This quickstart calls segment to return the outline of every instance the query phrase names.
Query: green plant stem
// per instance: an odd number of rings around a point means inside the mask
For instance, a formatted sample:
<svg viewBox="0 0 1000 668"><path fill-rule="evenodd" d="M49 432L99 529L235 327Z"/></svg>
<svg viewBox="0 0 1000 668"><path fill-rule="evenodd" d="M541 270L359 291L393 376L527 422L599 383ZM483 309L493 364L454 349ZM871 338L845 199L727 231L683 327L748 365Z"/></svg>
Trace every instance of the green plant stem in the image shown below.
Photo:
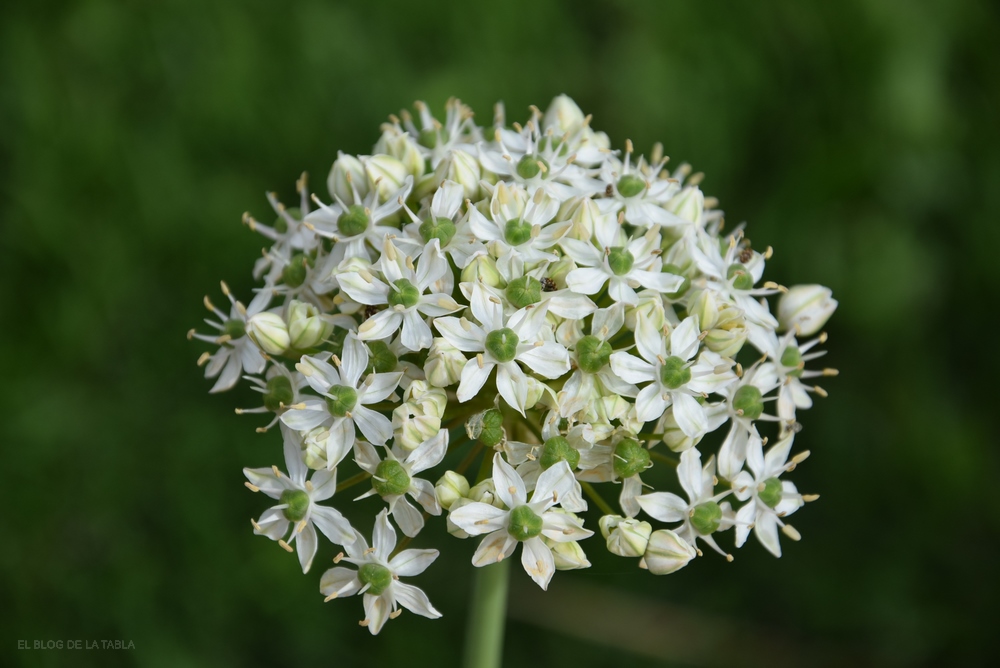
<svg viewBox="0 0 1000 668"><path fill-rule="evenodd" d="M660 453L655 450L648 450L651 458L674 467L677 467L679 463L679 460Z"/></svg>
<svg viewBox="0 0 1000 668"><path fill-rule="evenodd" d="M362 471L344 480L337 485L336 492L338 493L357 484L366 480L372 476L369 472Z"/></svg>
<svg viewBox="0 0 1000 668"><path fill-rule="evenodd" d="M579 482L583 490L587 495L598 507L605 515L614 515L618 514L612 508L589 482Z"/></svg>
<svg viewBox="0 0 1000 668"><path fill-rule="evenodd" d="M503 644L509 577L509 558L499 562L475 569L463 664L465 668L501 668Z"/></svg>

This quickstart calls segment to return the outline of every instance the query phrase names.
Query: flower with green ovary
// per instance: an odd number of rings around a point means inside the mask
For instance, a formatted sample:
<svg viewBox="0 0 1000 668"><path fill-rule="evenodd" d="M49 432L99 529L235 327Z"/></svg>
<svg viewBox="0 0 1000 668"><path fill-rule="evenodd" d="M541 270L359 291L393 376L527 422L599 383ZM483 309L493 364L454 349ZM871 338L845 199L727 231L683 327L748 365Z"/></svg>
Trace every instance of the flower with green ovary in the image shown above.
<svg viewBox="0 0 1000 668"><path fill-rule="evenodd" d="M719 553L730 558L717 544L712 534L733 527L734 517L728 502L719 503L733 491L728 490L719 494L714 494L715 464L713 457L702 467L698 448L690 448L681 454L681 460L677 470L678 479L688 498L687 502L677 495L667 492L656 492L638 497L638 504L645 513L658 520L671 523L680 522L682 526L673 530L681 539L693 547L699 539Z"/></svg>
<svg viewBox="0 0 1000 668"><path fill-rule="evenodd" d="M616 477L623 480L642 472L650 466L650 456L648 450L637 441L633 439L623 439L615 448L613 458L613 466Z"/></svg>
<svg viewBox="0 0 1000 668"><path fill-rule="evenodd" d="M612 351L610 344L592 335L588 335L577 341L575 354L578 366L584 371L591 374L596 373L605 367L609 362Z"/></svg>
<svg viewBox="0 0 1000 668"><path fill-rule="evenodd" d="M334 417L343 418L354 408L357 403L357 393L353 388L341 385L334 385L329 388L327 392L326 402L329 411Z"/></svg>
<svg viewBox="0 0 1000 668"><path fill-rule="evenodd" d="M405 278L400 278L393 282L390 290L387 295L387 301L389 305L393 307L400 306L406 309L413 307L419 302L420 296L420 290L411 282Z"/></svg>
<svg viewBox="0 0 1000 668"><path fill-rule="evenodd" d="M340 232L345 236L353 237L363 233L367 229L369 222L369 216L363 205L354 204L349 206L347 210L338 217L337 226Z"/></svg>
<svg viewBox="0 0 1000 668"><path fill-rule="evenodd" d="M251 490L260 492L277 501L276 505L263 512L258 520L254 522L254 532L279 542L287 549L293 545L297 551L303 573L309 570L318 546L317 529L331 541L337 544L344 544L353 540L354 532L349 523L336 509L318 503L332 497L336 489L336 470L316 470L307 481L308 470L302 458L301 437L292 430L283 430L286 475L274 467L254 469L245 468L244 472Z"/></svg>
<svg viewBox="0 0 1000 668"><path fill-rule="evenodd" d="M633 268L635 261L633 254L627 249L623 247L613 247L608 250L608 264L612 272L617 276L623 276L628 274Z"/></svg>
<svg viewBox="0 0 1000 668"><path fill-rule="evenodd" d="M532 226L528 223L519 218L517 218L506 221L504 229L504 237L507 243L512 246L519 246L529 241L532 237Z"/></svg>
<svg viewBox="0 0 1000 668"><path fill-rule="evenodd" d="M321 426L329 428L332 449L339 452L354 442L356 425L366 439L381 446L392 436L392 424L388 418L367 406L385 400L394 392L402 377L402 372L365 374L369 361L369 354L364 345L352 332L345 339L339 369L329 362L329 354L302 357L296 367L309 385L321 398L306 398L281 414L282 422L293 429L306 432Z"/></svg>
<svg viewBox="0 0 1000 668"><path fill-rule="evenodd" d="M192 329L187 337L220 346L214 353L205 357L200 363L205 363L205 378L219 377L210 392L220 392L232 388L239 379L242 373L259 374L265 370L267 362L258 346L248 337L242 334L238 337L220 338L219 333L232 335L240 332L238 323L243 323L243 333L246 331L246 320L266 310L273 293L268 290L261 290L246 307L234 298L227 285L222 283L223 291L230 302L231 308L228 314L219 309L206 297L204 302L207 309L214 315L217 320L205 320L216 331L212 334L201 334Z"/></svg>
<svg viewBox="0 0 1000 668"><path fill-rule="evenodd" d="M304 284L308 275L309 263L308 259L305 255L300 253L293 256L281 271L282 282L287 286L291 288L299 288Z"/></svg>
<svg viewBox="0 0 1000 668"><path fill-rule="evenodd" d="M764 547L776 557L782 556L778 532L782 531L794 540L798 540L798 533L785 523L788 517L804 504L804 499L791 481L781 481L779 477L804 460L808 452L787 460L794 440L794 433L774 444L764 455L762 438L753 436L747 446L746 461L748 470L741 471L732 481L733 492L737 499L747 502L738 511L736 517L736 546L741 547L749 536L751 529Z"/></svg>
<svg viewBox="0 0 1000 668"><path fill-rule="evenodd" d="M420 224L418 229L421 237L425 243L429 242L433 239L438 239L442 248L446 246L456 234L456 227L452 220L445 218L433 218L435 219L425 221Z"/></svg>
<svg viewBox="0 0 1000 668"><path fill-rule="evenodd" d="M532 179L540 173L544 175L548 173L550 167L547 161L539 156L525 154L518 162L516 168L517 175L526 180Z"/></svg>
<svg viewBox="0 0 1000 668"><path fill-rule="evenodd" d="M660 380L667 389L675 390L688 383L691 379L691 371L686 361L676 356L672 356L665 359L660 368Z"/></svg>
<svg viewBox="0 0 1000 668"><path fill-rule="evenodd" d="M727 279L731 280L735 289L744 291L753 289L754 280L747 267L738 263L730 265L727 269Z"/></svg>
<svg viewBox="0 0 1000 668"><path fill-rule="evenodd" d="M366 563L361 566L358 571L358 578L362 584L369 586L367 591L376 596L381 594L389 587L393 580L391 571L387 567L374 563Z"/></svg>
<svg viewBox="0 0 1000 668"><path fill-rule="evenodd" d="M498 409L490 409L483 413L481 429L480 433L478 437L481 443L488 447L492 447L500 443L504 435L503 428L503 415Z"/></svg>
<svg viewBox="0 0 1000 668"><path fill-rule="evenodd" d="M503 509L480 501L465 503L449 512L449 520L471 536L486 534L473 557L473 564L478 567L493 564L512 555L518 545L522 545L522 565L535 582L545 590L555 570L555 561L552 550L542 538L558 542L575 542L593 534L582 528L582 520L566 512L556 512L552 507L572 492L577 483L567 463L562 460L538 475L532 497L528 499L524 480L503 458L499 452L493 458L493 485L497 496L503 504Z"/></svg>
<svg viewBox="0 0 1000 668"><path fill-rule="evenodd" d="M277 375L268 380L266 386L266 390L264 394L264 405L269 411L276 412L284 406L288 406L294 402L294 391L291 381L287 376L281 375Z"/></svg>
<svg viewBox="0 0 1000 668"><path fill-rule="evenodd" d="M749 384L745 384L736 391L732 403L733 409L749 420L755 420L759 418L763 411L763 404L762 393L756 386Z"/></svg>
<svg viewBox="0 0 1000 668"><path fill-rule="evenodd" d="M543 524L542 518L538 515L527 505L523 505L511 510L508 528L508 532L515 540L524 541L539 535L541 533Z"/></svg>
<svg viewBox="0 0 1000 668"><path fill-rule="evenodd" d="M440 144L446 144L450 139L450 135L447 129L434 127L422 129L419 133L418 138L418 143L422 146L432 149L436 147Z"/></svg>
<svg viewBox="0 0 1000 668"><path fill-rule="evenodd" d="M782 484L780 480L774 476L763 481L758 487L758 498L767 506L773 510L781 500L782 496Z"/></svg>
<svg viewBox="0 0 1000 668"><path fill-rule="evenodd" d="M611 355L610 364L615 373L627 382L636 384L651 381L636 397L636 415L638 420L645 422L659 419L668 408L672 407L675 420L685 435L693 439L703 436L709 429L709 421L705 407L695 398L720 391L737 378L731 369L733 362L707 350L700 351L700 331L696 315L687 317L671 331L668 338L645 317L639 314L636 323L636 345L642 360L624 352L616 352Z"/></svg>
<svg viewBox="0 0 1000 668"><path fill-rule="evenodd" d="M362 469L372 475L372 489L362 495L358 499L378 494L387 502L389 511L404 534L410 537L416 536L424 526L424 519L419 510L409 503L408 496L417 502L429 515L441 515L441 507L432 483L415 475L440 464L446 454L450 432L442 429L411 451L406 451L399 442L394 442L392 447L386 451L385 459L380 458L379 453L371 444L359 440L354 443L355 460Z"/></svg>
<svg viewBox="0 0 1000 668"><path fill-rule="evenodd" d="M526 276L515 279L510 282L505 290L505 295L512 305L518 309L540 302L541 298L542 286L540 281L533 277L529 276Z"/></svg>
<svg viewBox="0 0 1000 668"><path fill-rule="evenodd" d="M385 341L372 341L367 344L371 356L369 366L366 370L366 372L386 373L394 371L398 365L398 358Z"/></svg>
<svg viewBox="0 0 1000 668"><path fill-rule="evenodd" d="M617 188L618 192L622 197L627 198L633 197L642 193L646 188L646 181L642 178L633 174L625 174L617 181Z"/></svg>
<svg viewBox="0 0 1000 668"><path fill-rule="evenodd" d="M283 510L284 517L293 522L297 522L303 519L307 513L310 501L308 493L304 491L295 489L297 490L285 490L279 498L280 503L288 505Z"/></svg>
<svg viewBox="0 0 1000 668"><path fill-rule="evenodd" d="M702 535L708 535L715 532L720 527L722 516L722 510L718 503L710 501L694 507L691 517L691 523L695 530Z"/></svg>
<svg viewBox="0 0 1000 668"><path fill-rule="evenodd" d="M785 374L792 377L801 377L804 370L802 356L799 348L793 345L786 348L783 352L780 359L780 364L784 367L790 370Z"/></svg>
<svg viewBox="0 0 1000 668"><path fill-rule="evenodd" d="M387 236L383 241L383 254L380 262L381 278L373 273L374 268L348 272L338 275L338 281L345 292L358 303L373 306L389 305L360 324L357 336L364 341L385 340L401 329L400 343L409 351L419 351L430 347L434 338L424 317L439 317L453 312L462 307L449 294L426 292L436 289L435 284L450 272L448 261L441 251L440 242L435 238L425 245L415 261Z"/></svg>
<svg viewBox="0 0 1000 668"><path fill-rule="evenodd" d="M438 550L403 550L392 556L396 546L396 533L383 509L376 518L371 548L360 533L355 530L353 539L344 543L346 555L341 561L355 566L357 570L340 566L327 570L321 578L320 591L328 600L359 594L363 595L365 618L362 624L374 635L379 633L386 621L398 615L397 608L401 606L416 614L433 619L442 616L432 605L422 590L403 582L402 578L420 575L439 555Z"/></svg>
<svg viewBox="0 0 1000 668"><path fill-rule="evenodd" d="M224 328L223 333L233 339L239 339L245 335L245 321L238 319L228 319L224 324Z"/></svg>
<svg viewBox="0 0 1000 668"><path fill-rule="evenodd" d="M560 461L566 461L569 465L571 470L576 468L580 459L580 452L574 448L565 437L560 436L556 436L546 440L542 447L541 453L538 459L542 469L544 470L548 469Z"/></svg>
<svg viewBox="0 0 1000 668"><path fill-rule="evenodd" d="M379 463L372 478L372 486L379 495L384 497L405 494L410 488L410 477L402 464L393 460L386 460Z"/></svg>
<svg viewBox="0 0 1000 668"><path fill-rule="evenodd" d="M503 363L509 362L515 359L519 341L515 332L507 327L490 332L486 337L484 347L498 362Z"/></svg>
<svg viewBox="0 0 1000 668"><path fill-rule="evenodd" d="M570 370L569 355L564 346L554 341L544 341L537 338L538 331L543 325L548 310L541 307L518 311L507 318L504 314L503 301L492 294L481 284L473 284L470 296L470 306L474 316L482 326L465 319L450 317L436 318L434 325L449 343L463 352L486 353L469 359L463 368L457 396L463 403L475 397L489 378L491 372L496 368L496 390L506 402L523 414L531 397L529 380L518 363L522 363L545 378L556 379Z"/></svg>

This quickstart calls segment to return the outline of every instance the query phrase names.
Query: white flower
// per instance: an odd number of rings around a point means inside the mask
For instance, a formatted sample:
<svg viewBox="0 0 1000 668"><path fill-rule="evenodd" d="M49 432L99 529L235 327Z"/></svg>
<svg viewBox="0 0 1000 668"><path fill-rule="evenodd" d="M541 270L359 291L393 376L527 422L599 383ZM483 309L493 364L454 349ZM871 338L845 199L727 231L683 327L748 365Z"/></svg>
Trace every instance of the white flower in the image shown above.
<svg viewBox="0 0 1000 668"><path fill-rule="evenodd" d="M608 162L603 166L601 177L610 186L606 197L596 201L603 212L618 215L620 211L624 220L641 229L650 228L655 226L685 224L684 220L663 208L663 204L670 200L679 189L678 183L674 180L657 178L666 161L665 159L648 166L641 157L635 166L631 165L632 145L628 140L626 146L626 155L624 163Z"/></svg>
<svg viewBox="0 0 1000 668"><path fill-rule="evenodd" d="M660 237L656 228L637 238L621 243L617 229L607 232L607 226L597 226L595 232L597 245L576 239L564 238L560 243L565 252L577 263L584 266L569 272L566 277L567 287L580 294L595 295L608 283L608 293L614 301L630 305L639 303L635 288L647 288L662 293L675 292L683 282L683 277L661 272L662 262L659 256Z"/></svg>
<svg viewBox="0 0 1000 668"><path fill-rule="evenodd" d="M361 624L367 627L372 635L377 635L387 620L398 616L400 606L416 614L433 619L442 616L430 603L425 593L417 587L401 582L399 578L419 575L440 555L437 550L408 549L391 556L396 544L395 532L383 509L376 519L371 549L360 533L355 532L355 539L344 546L348 556L337 559L356 565L357 571L339 566L329 569L322 576L320 590L328 602L339 597L363 594L365 617Z"/></svg>
<svg viewBox="0 0 1000 668"><path fill-rule="evenodd" d="M804 384L803 379L838 375L836 369L806 370L805 363L825 355L825 351L808 352L817 345L825 342L826 336L822 335L800 345L796 340L794 331L790 331L779 339L774 332L768 331L761 337L756 337L754 344L769 356L779 384L779 391L777 401L777 415L782 421L783 428L787 430L790 425L794 426L797 409L809 409L812 405L811 392L826 397L826 392L818 386Z"/></svg>
<svg viewBox="0 0 1000 668"><path fill-rule="evenodd" d="M449 271L448 262L441 254L437 238L430 241L415 266L412 258L404 254L386 237L383 247L383 253L378 263L385 282L367 271L343 273L338 277L341 286L351 297L360 303L375 306L384 305L388 307L364 321L358 329L358 338L364 341L386 339L402 327L401 343L410 350L417 351L429 348L433 339L430 328L424 320L424 315L436 317L451 313L462 307L448 294L424 294L428 287Z"/></svg>
<svg viewBox="0 0 1000 668"><path fill-rule="evenodd" d="M247 320L266 308L271 296L270 292L265 290L258 293L246 308L233 297L226 283L221 282L222 291L232 304L228 315L213 305L206 295L204 302L206 308L219 318L218 322L208 319L204 320L208 325L219 331L218 335L211 336L197 333L194 329L188 332L188 339L196 339L216 344L221 347L213 354L205 353L198 359L199 365L207 363L205 370L205 378L219 377L210 392L215 393L230 389L235 385L243 371L252 374L258 374L263 372L267 363L259 348L247 335Z"/></svg>
<svg viewBox="0 0 1000 668"><path fill-rule="evenodd" d="M656 519L666 522L683 522L682 527L676 530L677 535L693 546L697 538L703 541L731 561L732 557L719 548L712 535L717 531L725 530L732 526L734 517L728 503L717 503L731 492L731 489L714 495L715 469L714 459L710 457L708 462L702 467L699 453L694 447L682 453L677 472L678 478L690 501L685 501L675 494L664 492L656 492L639 496L638 503L643 511Z"/></svg>
<svg viewBox="0 0 1000 668"><path fill-rule="evenodd" d="M416 536L425 524L420 512L413 507L405 497L409 495L422 506L427 513L440 516L441 510L432 482L413 475L440 464L447 452L449 434L447 430L441 430L409 453L401 448L386 449L386 459L381 459L373 446L361 440L354 443L355 460L361 468L372 475L372 489L355 500L378 494L388 503L388 508L404 534L410 537Z"/></svg>
<svg viewBox="0 0 1000 668"><path fill-rule="evenodd" d="M362 380L362 376L368 364L369 354L363 343L351 332L344 341L343 360L333 358L335 363L339 363L340 371L328 362L329 354L302 357L296 367L305 377L311 388L323 397L322 399L307 399L288 409L281 417L284 423L295 429L306 431L322 425L328 428L338 447L354 441L354 424L370 442L384 444L392 435L391 422L387 417L367 407L366 404L375 404L388 398L398 386L403 372L372 373Z"/></svg>
<svg viewBox="0 0 1000 668"><path fill-rule="evenodd" d="M473 233L468 221L468 217L459 215L465 192L461 185L453 181L444 180L432 197L429 209L424 210L423 219L414 214L408 207L404 207L412 222L406 225L403 230L405 236L400 238L399 242L410 246L415 257L421 253L430 241L438 239L440 251L451 256L458 267L465 267L476 252L485 252L485 246ZM453 287L452 281L449 286L449 293Z"/></svg>
<svg viewBox="0 0 1000 668"><path fill-rule="evenodd" d="M770 314L766 302L758 301L758 297L778 293L776 284L766 283L762 289L754 287L760 280L763 273L766 257L758 252L743 248L739 244L741 233L728 237L729 243L724 254L720 249L719 240L701 231L698 236L697 242L691 245L692 256L698 269L704 274L702 282L717 292L722 298L730 301L745 312L747 320L751 323L772 330L778 326L777 320Z"/></svg>
<svg viewBox="0 0 1000 668"><path fill-rule="evenodd" d="M523 481L513 468L504 461L499 452L493 458L493 480L497 494L506 506L506 510L480 502L469 503L451 511L448 516L452 522L471 536L486 534L473 557L473 564L478 567L497 562L512 555L519 542L523 543L522 564L528 574L542 589L546 589L555 571L555 564L551 548L542 540L542 536L556 542L576 541L592 535L575 516L550 510L571 488L575 481L568 465L564 460L541 473L529 502Z"/></svg>
<svg viewBox="0 0 1000 668"><path fill-rule="evenodd" d="M832 298L832 291L824 286L812 284L792 286L779 300L778 309L778 320L782 328L796 331L799 336L810 336L819 331L832 315L838 305L838 301Z"/></svg>
<svg viewBox="0 0 1000 668"><path fill-rule="evenodd" d="M706 351L695 359L699 349L699 327L695 316L688 317L667 336L651 327L646 319L640 316L635 334L637 347L643 360L624 352L613 353L610 358L612 368L624 381L634 383L653 381L640 391L636 399L637 418L644 423L659 419L667 408L672 406L674 418L684 433L692 438L698 438L709 430L709 423L703 407L694 397L718 391L737 377L730 369L731 362L726 362L717 354Z"/></svg>
<svg viewBox="0 0 1000 668"><path fill-rule="evenodd" d="M780 418L764 413L765 395L775 388L779 383L773 363L764 363L755 365L746 371L741 379L725 388L726 400L719 405L724 411L717 411L714 421L710 418L713 429L721 424L727 419L731 420L731 427L719 451L719 473L724 479L731 480L742 468L745 460L748 441L752 436L759 436L754 422L758 420L776 421Z"/></svg>
<svg viewBox="0 0 1000 668"><path fill-rule="evenodd" d="M504 318L502 301L492 296L480 285L474 285L470 308L481 325L477 325L464 318L446 317L438 318L434 323L445 339L461 351L477 353L475 357L467 361L463 369L457 396L460 402L467 401L479 393L493 369L497 369L496 380L497 390L507 403L523 414L526 409L529 389L527 379L517 362L523 363L533 371L547 378L558 378L569 370L569 356L565 348L556 342L539 340L538 333L544 322L545 308L526 308L518 311L508 319Z"/></svg>
<svg viewBox="0 0 1000 668"><path fill-rule="evenodd" d="M743 547L751 529L764 547L776 557L782 556L778 534L779 528L794 541L799 539L798 532L782 520L802 506L805 501L792 482L779 480L779 476L793 468L808 456L808 451L797 456L790 462L786 462L795 436L791 435L775 443L764 456L762 440L758 437L751 437L747 451L747 464L751 472L743 471L733 480L734 495L743 502L749 499L748 503L739 509L736 515L736 547Z"/></svg>
<svg viewBox="0 0 1000 668"><path fill-rule="evenodd" d="M317 504L332 497L336 490L336 469L316 471L307 481L306 476L308 470L301 457L298 441L286 431L284 442L284 454L288 475L283 474L277 467L255 469L245 468L244 473L249 481L247 485L252 491L259 491L280 502L266 511L253 523L255 533L276 540L285 549L291 553L293 543L297 545L300 564L304 573L308 572L318 546L316 527L332 542L343 545L353 540L354 530L337 509Z"/></svg>

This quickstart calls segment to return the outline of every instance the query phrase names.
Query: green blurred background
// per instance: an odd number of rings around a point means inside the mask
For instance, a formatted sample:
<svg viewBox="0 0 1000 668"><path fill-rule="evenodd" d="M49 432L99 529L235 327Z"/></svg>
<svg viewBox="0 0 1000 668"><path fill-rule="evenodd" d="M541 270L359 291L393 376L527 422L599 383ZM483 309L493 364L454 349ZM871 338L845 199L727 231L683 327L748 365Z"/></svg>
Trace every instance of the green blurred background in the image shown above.
<svg viewBox="0 0 1000 668"><path fill-rule="evenodd" d="M278 434L255 435L255 419L233 415L234 406L253 404L246 390L213 397L194 362L203 348L183 335L204 316L200 300L224 279L243 296L263 241L239 224L244 209L269 221L265 189L292 201L296 177L306 169L319 193L336 151L368 152L386 115L423 98L437 110L457 95L490 121L492 102L503 99L513 120L562 91L574 97L618 146L630 137L642 151L662 139L668 154L706 172L705 192L719 197L731 223L747 220L755 246L774 245L771 280L829 284L842 305L829 326L830 397L805 414L797 445L814 453L793 475L800 489L823 496L795 517L804 538L776 561L752 540L732 565L708 555L674 576L654 578L588 542L593 569L558 575L545 597L516 573L506 649L508 665L982 665L996 659L995 602L1000 598L994 544L1000 523L995 386L999 368L991 341L1000 278L994 261L1000 241L1000 17L996 3L965 1L846 0L834 3L665 2L389 3L162 1L4 3L0 27L0 321L4 451L0 661L3 665L215 665L452 666L459 661L473 543L447 539L435 523L416 545L444 545L446 553L420 580L445 617L435 623L405 614L374 639L355 622L363 616L359 599L322 603L317 580L333 550L324 545L309 576L280 548L252 534L249 520L265 506L242 486L241 467L279 462ZM18 651L17 640L120 639L136 645L131 651Z"/></svg>

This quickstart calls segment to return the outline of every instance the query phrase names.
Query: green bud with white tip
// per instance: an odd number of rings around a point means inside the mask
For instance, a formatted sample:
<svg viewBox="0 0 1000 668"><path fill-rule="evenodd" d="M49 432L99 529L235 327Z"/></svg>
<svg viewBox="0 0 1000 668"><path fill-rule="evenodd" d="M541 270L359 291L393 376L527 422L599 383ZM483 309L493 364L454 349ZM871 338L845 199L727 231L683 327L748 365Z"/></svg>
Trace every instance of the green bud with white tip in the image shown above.
<svg viewBox="0 0 1000 668"><path fill-rule="evenodd" d="M435 486L435 493L439 503L445 510L451 509L455 502L459 500L467 497L470 492L470 486L465 476L449 470L438 480Z"/></svg>
<svg viewBox="0 0 1000 668"><path fill-rule="evenodd" d="M297 350L304 350L318 346L324 342L332 333L334 326L329 317L320 311L315 305L293 299L288 306L288 329L291 347Z"/></svg>
<svg viewBox="0 0 1000 668"><path fill-rule="evenodd" d="M641 564L655 575L670 574L686 566L697 554L695 548L673 531L667 530L656 530L650 536Z"/></svg>
<svg viewBox="0 0 1000 668"><path fill-rule="evenodd" d="M284 320L279 314L265 311L254 315L247 320L245 328L246 333L250 338L261 350L270 355L280 355L289 349L290 341L289 331Z"/></svg>
<svg viewBox="0 0 1000 668"><path fill-rule="evenodd" d="M641 557L645 552L652 529L651 525L647 522L615 515L605 515L600 519L599 524L602 534L606 540L607 548L611 553L624 557Z"/></svg>

